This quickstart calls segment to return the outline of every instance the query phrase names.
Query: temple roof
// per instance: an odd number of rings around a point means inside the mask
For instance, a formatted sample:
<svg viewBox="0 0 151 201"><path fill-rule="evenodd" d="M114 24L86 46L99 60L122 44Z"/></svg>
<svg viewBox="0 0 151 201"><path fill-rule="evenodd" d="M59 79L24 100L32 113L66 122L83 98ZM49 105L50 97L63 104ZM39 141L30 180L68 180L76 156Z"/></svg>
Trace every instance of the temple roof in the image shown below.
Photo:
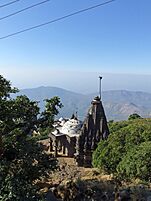
<svg viewBox="0 0 151 201"><path fill-rule="evenodd" d="M59 121L54 124L54 126L55 130L51 133L56 136L64 135L68 135L69 137L73 137L79 135L79 133L81 129L82 125L82 121L81 121L76 118L75 118L71 117L73 118L67 120L67 119L60 118Z"/></svg>
<svg viewBox="0 0 151 201"><path fill-rule="evenodd" d="M84 134L86 129L88 131L85 133L92 133L93 137L97 138L97 134L98 132L100 136L98 137L101 139L107 138L107 137L109 134L108 125L107 127L107 122L104 110L102 103L102 102L98 96L92 100L90 108L89 108L87 116L84 121L82 129L82 131Z"/></svg>
<svg viewBox="0 0 151 201"><path fill-rule="evenodd" d="M60 132L68 135L69 133L69 135L76 134L77 134L77 132L81 129L82 125L82 122L77 119L69 119L62 127L60 130Z"/></svg>
<svg viewBox="0 0 151 201"><path fill-rule="evenodd" d="M109 133L107 122L105 114L102 103L99 97L97 96L92 100L90 110L89 108L87 116L85 119L83 123L74 116L76 115L71 115L73 116L69 119L66 119L60 118L58 122L56 122L54 126L55 130L52 133L53 135L58 136L62 135L66 135L70 137L78 136L82 135L86 137L88 134L90 139L90 132L91 134L91 141L93 137L93 140L97 142L98 142L102 139L106 139L108 137Z"/></svg>

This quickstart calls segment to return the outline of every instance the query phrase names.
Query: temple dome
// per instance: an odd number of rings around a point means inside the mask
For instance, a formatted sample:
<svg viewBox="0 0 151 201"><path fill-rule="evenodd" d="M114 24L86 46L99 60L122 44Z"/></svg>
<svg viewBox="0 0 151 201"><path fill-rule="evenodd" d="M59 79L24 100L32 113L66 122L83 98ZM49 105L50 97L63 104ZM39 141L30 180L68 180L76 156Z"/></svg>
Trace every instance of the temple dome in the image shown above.
<svg viewBox="0 0 151 201"><path fill-rule="evenodd" d="M61 127L60 132L64 134L71 135L77 134L77 132L81 129L82 125L82 122L80 120L76 119L70 119L65 123L63 123L65 124Z"/></svg>

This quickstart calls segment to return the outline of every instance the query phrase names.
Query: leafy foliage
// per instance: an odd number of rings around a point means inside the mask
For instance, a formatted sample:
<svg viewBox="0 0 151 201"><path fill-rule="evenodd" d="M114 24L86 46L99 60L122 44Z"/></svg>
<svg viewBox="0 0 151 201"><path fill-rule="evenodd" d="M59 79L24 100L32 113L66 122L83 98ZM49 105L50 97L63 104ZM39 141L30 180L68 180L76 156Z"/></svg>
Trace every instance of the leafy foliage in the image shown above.
<svg viewBox="0 0 151 201"><path fill-rule="evenodd" d="M139 178L143 180L150 181L151 181L151 174L150 176L151 168L151 159L150 155L151 151L151 141L147 141L149 142L144 142L134 148L131 149L125 156L122 161L118 164L117 169L118 173L123 177L132 179L133 178Z"/></svg>
<svg viewBox="0 0 151 201"><path fill-rule="evenodd" d="M150 162L149 162L151 158L149 154L150 150L151 140L151 119L142 119L138 118L140 119L135 119L130 121L114 122L110 123L110 134L109 138L105 141L101 141L93 155L93 165L102 169L109 173L113 173L124 178L138 178L147 180L150 180L149 174L150 170Z"/></svg>
<svg viewBox="0 0 151 201"><path fill-rule="evenodd" d="M33 184L36 180L48 175L56 166L56 160L49 155L45 154L42 149L42 147L29 137L24 136L20 130L16 129L6 138L4 136L3 140L5 151L1 157L0 166L0 194L2 197L0 200L11 200L22 201L26 200L30 201L35 200L42 200L42 196L38 194L39 187Z"/></svg>
<svg viewBox="0 0 151 201"><path fill-rule="evenodd" d="M14 88L12 88L10 82L1 76L0 77L0 201L39 201L43 200L43 196L38 193L39 189L35 182L48 174L55 169L57 164L55 159L50 155L46 154L43 150L40 144L31 135L34 130L46 129L51 128L56 114L58 114L58 108L62 106L58 97L55 97L49 100L46 100L46 108L44 112L39 116L39 110L38 103L30 100L27 96L19 96L15 99L10 99L10 93L18 91Z"/></svg>
<svg viewBox="0 0 151 201"><path fill-rule="evenodd" d="M37 115L39 114L39 108L36 102L32 101L30 101L28 97L24 96L19 96L15 99L11 99L3 101L3 104L1 104L2 110L0 111L1 129L2 135L4 135L16 128L22 128L23 131L28 132L32 129L37 119Z"/></svg>
<svg viewBox="0 0 151 201"><path fill-rule="evenodd" d="M128 120L139 119L143 118L142 117L136 113L132 114L128 117Z"/></svg>
<svg viewBox="0 0 151 201"><path fill-rule="evenodd" d="M62 103L61 103L59 98L56 96L51 99L46 99L45 102L46 102L45 106L45 110L46 111L42 112L41 117L39 120L39 125L41 129L41 132L43 132L43 127L46 132L46 127L48 132L52 129L52 124L53 126L55 116L58 115L59 111L58 112L58 108L62 108L63 107Z"/></svg>
<svg viewBox="0 0 151 201"><path fill-rule="evenodd" d="M0 77L0 100L7 99L9 96L10 98L10 93L14 93L18 91L18 89L16 88L12 88L11 85L10 81L6 80L1 74Z"/></svg>

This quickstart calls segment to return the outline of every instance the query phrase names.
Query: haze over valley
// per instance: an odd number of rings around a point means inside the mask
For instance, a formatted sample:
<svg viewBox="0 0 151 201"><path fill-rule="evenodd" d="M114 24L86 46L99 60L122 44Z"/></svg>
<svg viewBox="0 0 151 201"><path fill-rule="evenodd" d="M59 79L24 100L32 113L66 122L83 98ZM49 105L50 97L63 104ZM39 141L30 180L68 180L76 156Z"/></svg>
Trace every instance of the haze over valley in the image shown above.
<svg viewBox="0 0 151 201"><path fill-rule="evenodd" d="M107 115L108 120L123 120L127 119L130 114L137 113L143 117L150 117L151 115L151 94L149 93L139 91L117 90L110 90L106 91L102 91L102 100L106 115ZM98 93L84 94L80 93L76 93L71 91L56 87L47 87L41 86L41 87L25 89L20 90L20 92L16 94L19 95L26 95L33 100L39 101L39 105L42 110L44 107L44 99L53 97L54 96L59 96L64 106L60 111L60 112L59 116L68 117L69 117L74 113L78 112L78 117L82 120L84 119L87 113L87 111L90 105L93 98L98 95Z"/></svg>

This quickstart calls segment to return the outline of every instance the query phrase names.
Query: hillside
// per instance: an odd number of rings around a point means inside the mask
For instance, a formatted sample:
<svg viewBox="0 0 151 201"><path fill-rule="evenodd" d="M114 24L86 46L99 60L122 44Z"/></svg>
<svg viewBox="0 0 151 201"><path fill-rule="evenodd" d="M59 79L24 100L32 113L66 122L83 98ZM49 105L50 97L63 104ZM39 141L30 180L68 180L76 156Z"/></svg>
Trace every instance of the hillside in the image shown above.
<svg viewBox="0 0 151 201"><path fill-rule="evenodd" d="M141 115L142 116L147 117L151 116L151 95L150 93L142 92L137 91L137 92L122 90L116 90L114 91L104 91L102 94L102 99L106 114L108 119L121 120L127 119L128 116L133 113L137 113ZM41 87L28 89L19 90L21 91L16 95L24 94L26 95L33 100L39 101L39 106L40 104L41 110L44 106L44 104L43 100L47 98L50 98L54 96L59 96L64 106L60 111L60 116L66 117L70 117L72 113L77 111L80 119L84 118L87 112L87 110L91 103L91 101L97 94L98 93L90 94L86 95L69 91L61 88L53 87L45 87Z"/></svg>
<svg viewBox="0 0 151 201"><path fill-rule="evenodd" d="M80 94L63 89L55 87L43 87L42 85L42 87L27 89L20 90L20 91L17 95L25 94L26 95L31 99L34 100L39 101L40 108L43 109L44 105L43 99L50 98L54 96L59 96L64 106L60 111L60 116L66 117L70 117L74 111L75 112L78 111L78 114L81 119L83 119L91 100L91 94L90 97Z"/></svg>

